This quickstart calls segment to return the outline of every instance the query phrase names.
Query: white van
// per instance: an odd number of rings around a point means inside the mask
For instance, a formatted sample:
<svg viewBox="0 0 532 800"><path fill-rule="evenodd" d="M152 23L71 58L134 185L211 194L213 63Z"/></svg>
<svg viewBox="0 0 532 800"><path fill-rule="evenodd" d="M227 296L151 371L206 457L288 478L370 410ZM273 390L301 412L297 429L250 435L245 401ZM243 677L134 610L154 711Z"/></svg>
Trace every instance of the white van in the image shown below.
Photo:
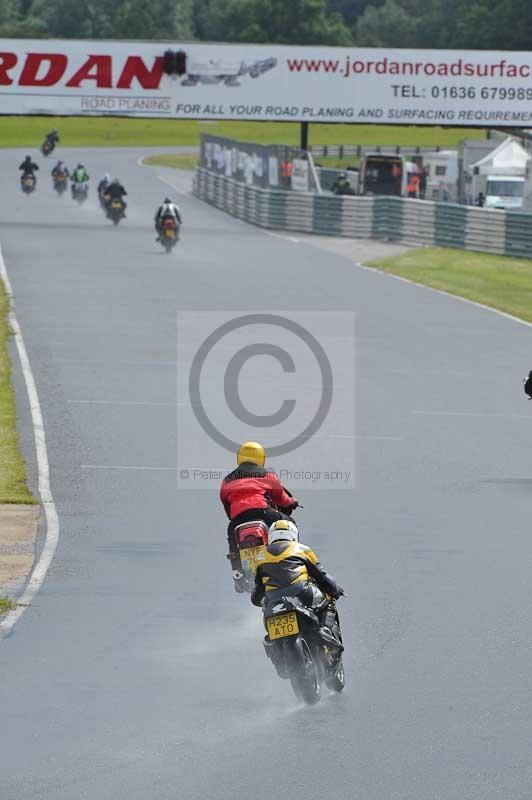
<svg viewBox="0 0 532 800"><path fill-rule="evenodd" d="M522 208L523 204L524 185L525 181L524 177L497 175L487 176L485 206L487 208L510 209Z"/></svg>

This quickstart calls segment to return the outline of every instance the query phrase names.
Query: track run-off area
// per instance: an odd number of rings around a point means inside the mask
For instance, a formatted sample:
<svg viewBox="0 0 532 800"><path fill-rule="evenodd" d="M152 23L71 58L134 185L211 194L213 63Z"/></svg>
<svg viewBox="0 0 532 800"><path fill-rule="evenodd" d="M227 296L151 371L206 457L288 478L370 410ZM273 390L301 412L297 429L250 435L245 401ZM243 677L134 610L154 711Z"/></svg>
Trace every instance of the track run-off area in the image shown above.
<svg viewBox="0 0 532 800"><path fill-rule="evenodd" d="M30 198L21 194L17 169L25 151L0 151L0 241L44 417L52 487L60 524L59 544L42 588L0 647L0 797L4 800L226 800L235 798L313 800L526 800L530 797L530 720L532 716L532 639L530 510L532 418L519 381L530 370L531 328L496 313L357 266L365 258L363 242L343 243L337 253L299 237L272 236L201 203L190 194L190 175L140 166L140 150L60 150L69 167L82 159L92 177L90 200L82 207L53 193L49 172L56 160L40 158L39 188ZM311 708L301 707L263 654L261 613L233 591L226 555L225 519L217 494L176 488L177 311L253 310L356 311L356 491L301 491L300 533L348 593L340 605L345 644L346 691ZM181 205L184 221L181 242L170 257L155 242L153 215L167 193ZM106 171L118 176L128 189L127 219L116 229L102 216L94 185ZM33 430L21 369L12 349L22 445L34 491L37 479Z"/></svg>

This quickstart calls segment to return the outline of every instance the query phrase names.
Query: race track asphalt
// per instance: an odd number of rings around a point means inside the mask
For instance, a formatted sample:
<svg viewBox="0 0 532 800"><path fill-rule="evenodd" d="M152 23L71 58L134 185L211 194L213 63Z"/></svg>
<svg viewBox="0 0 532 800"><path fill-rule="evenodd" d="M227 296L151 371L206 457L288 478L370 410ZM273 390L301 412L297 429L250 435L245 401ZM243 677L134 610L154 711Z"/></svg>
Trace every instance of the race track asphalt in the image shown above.
<svg viewBox="0 0 532 800"><path fill-rule="evenodd" d="M532 366L531 329L490 312L356 266L358 244L354 242L352 260L245 225L191 197L184 175L140 167L134 150L93 150L81 155L93 177L109 171L121 177L129 192L128 219L116 230L105 221L93 197L81 208L54 195L44 174L33 197L19 193L17 170L23 152L0 151L0 239L43 408L54 492L61 524L60 544L45 584L8 639L0 641L0 800L216 800L288 798L301 800L525 800L531 796L530 722L532 718L531 463L532 417L520 381ZM305 508L300 517L304 536L349 594L340 606L346 643L347 690L310 709L301 707L264 657L260 616L247 599L233 593L225 557L224 518L216 493L176 488L176 311L245 311L258 308L309 311L356 311L357 478L355 491L301 491ZM169 188L157 174L177 185L185 222L182 243L167 257L154 242L152 215ZM22 441L32 465L31 429L17 367ZM61 153L70 164L80 153Z"/></svg>

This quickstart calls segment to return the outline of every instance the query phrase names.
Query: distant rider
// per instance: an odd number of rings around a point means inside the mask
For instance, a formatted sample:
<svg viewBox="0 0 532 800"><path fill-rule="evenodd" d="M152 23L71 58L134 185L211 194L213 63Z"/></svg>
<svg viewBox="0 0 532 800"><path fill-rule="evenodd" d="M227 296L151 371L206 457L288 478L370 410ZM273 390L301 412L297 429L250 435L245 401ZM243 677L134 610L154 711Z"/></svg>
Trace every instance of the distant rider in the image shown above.
<svg viewBox="0 0 532 800"><path fill-rule="evenodd" d="M108 187L111 182L110 174L106 173L99 183L97 189L99 196L103 199L104 194L105 194Z"/></svg>
<svg viewBox="0 0 532 800"><path fill-rule="evenodd" d="M49 133L46 134L45 138L45 142L49 143L52 147L53 148L60 141L58 132L56 129L52 129Z"/></svg>
<svg viewBox="0 0 532 800"><path fill-rule="evenodd" d="M347 173L343 172L340 175L334 183L331 190L334 194L339 195L355 195L355 192L352 187L349 180Z"/></svg>
<svg viewBox="0 0 532 800"><path fill-rule="evenodd" d="M71 176L74 183L86 183L89 179L89 175L86 170L83 164L80 161Z"/></svg>
<svg viewBox="0 0 532 800"><path fill-rule="evenodd" d="M322 625L326 626L340 650L343 650L339 625L334 603L329 601L328 605L324 605L326 597L336 600L344 594L343 590L323 568L313 550L299 542L298 529L292 521L281 520L272 524L269 530L267 547L258 565L255 580L255 586L251 596L251 602L259 607L265 598L268 604L277 602L284 597L298 597L304 605L314 609L323 605L325 613L322 618Z"/></svg>
<svg viewBox="0 0 532 800"><path fill-rule="evenodd" d="M83 164L80 162L77 166L73 172L71 176L72 184L72 195L74 196L76 191L76 187L81 186L89 180L89 176Z"/></svg>
<svg viewBox="0 0 532 800"><path fill-rule="evenodd" d="M155 217L155 227L158 235L156 241L159 241L165 219L173 219L177 230L182 223L180 208L167 197L157 211ZM176 238L179 238L178 233Z"/></svg>
<svg viewBox="0 0 532 800"><path fill-rule="evenodd" d="M55 179L60 176L69 177L69 171L67 167L62 160L58 162L51 172L52 177Z"/></svg>
<svg viewBox="0 0 532 800"><path fill-rule="evenodd" d="M28 175L35 177L33 173L39 169L37 164L33 162L30 155L27 155L24 160L19 167L22 172L22 178Z"/></svg>
<svg viewBox="0 0 532 800"><path fill-rule="evenodd" d="M254 442L247 442L240 447L237 456L237 468L224 478L220 491L220 498L230 522L227 533L230 560L233 572L241 573L242 568L238 548L234 533L237 525L254 520L262 520L269 526L281 519L289 519L289 515L298 507L299 503L284 488L275 472L265 469L266 453L261 444Z"/></svg>
<svg viewBox="0 0 532 800"><path fill-rule="evenodd" d="M112 201L113 200L118 199L122 204L124 212L127 207L126 203L122 198L127 195L126 190L120 182L118 178L115 177L111 182L107 188L105 194L110 197L106 204L107 208Z"/></svg>

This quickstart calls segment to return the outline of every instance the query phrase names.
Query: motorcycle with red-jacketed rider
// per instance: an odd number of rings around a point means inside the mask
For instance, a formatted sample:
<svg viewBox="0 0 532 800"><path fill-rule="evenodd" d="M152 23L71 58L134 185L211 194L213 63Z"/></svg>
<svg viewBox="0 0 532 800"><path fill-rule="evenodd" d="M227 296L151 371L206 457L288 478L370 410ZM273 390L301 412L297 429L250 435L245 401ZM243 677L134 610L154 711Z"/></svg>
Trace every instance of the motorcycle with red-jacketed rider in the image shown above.
<svg viewBox="0 0 532 800"><path fill-rule="evenodd" d="M265 469L266 452L258 442L247 442L237 452L237 467L224 478L219 495L230 521L228 532L229 558L231 562L235 590L240 593L251 591L252 603L262 607L267 634L264 640L265 651L281 678L289 679L298 698L310 705L320 700L322 682L333 691L342 692L345 682L342 654L344 649L335 602L344 592L321 566L313 550L299 543L298 529L291 516L299 504L282 485L274 471Z"/></svg>
<svg viewBox="0 0 532 800"><path fill-rule="evenodd" d="M266 456L264 448L258 442L247 442L240 447L237 456L237 467L224 478L220 490L220 499L230 521L227 534L229 551L228 558L231 563L235 591L241 593L252 590L254 572L257 558L261 551L266 546L269 526L280 518L288 519L300 503L284 488L274 470L265 468Z"/></svg>
<svg viewBox="0 0 532 800"><path fill-rule="evenodd" d="M233 570L233 576L237 593L252 592L255 585L255 577L258 564L262 559L268 543L268 535L269 527L263 519L256 519L236 525L234 529L234 538L241 564L241 570ZM279 512L284 515L291 513L295 510L293 506L289 508L277 508ZM232 558L229 554L228 559Z"/></svg>

